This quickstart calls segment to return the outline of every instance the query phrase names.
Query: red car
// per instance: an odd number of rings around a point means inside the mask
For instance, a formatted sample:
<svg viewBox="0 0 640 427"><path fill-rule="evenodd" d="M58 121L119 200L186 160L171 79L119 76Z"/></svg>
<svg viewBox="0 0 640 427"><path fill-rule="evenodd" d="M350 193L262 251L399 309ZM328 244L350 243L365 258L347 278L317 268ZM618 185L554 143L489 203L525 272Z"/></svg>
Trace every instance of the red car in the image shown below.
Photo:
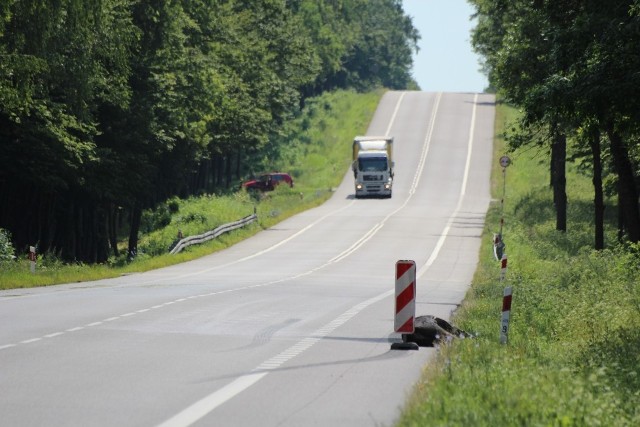
<svg viewBox="0 0 640 427"><path fill-rule="evenodd" d="M291 187L293 187L294 183L292 177L288 173L274 172L260 175L258 178L244 182L242 185L242 187L248 190L273 191L275 187L283 183L285 183Z"/></svg>

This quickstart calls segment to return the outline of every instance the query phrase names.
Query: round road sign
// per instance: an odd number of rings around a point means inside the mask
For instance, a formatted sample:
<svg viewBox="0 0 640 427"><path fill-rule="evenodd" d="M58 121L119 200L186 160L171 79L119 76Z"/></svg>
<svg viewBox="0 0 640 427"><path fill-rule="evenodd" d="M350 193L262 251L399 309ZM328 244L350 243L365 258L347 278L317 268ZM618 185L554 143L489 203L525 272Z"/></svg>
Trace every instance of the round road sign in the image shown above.
<svg viewBox="0 0 640 427"><path fill-rule="evenodd" d="M510 158L507 156L502 156L500 159L500 163L502 167L505 167L509 166L510 162Z"/></svg>

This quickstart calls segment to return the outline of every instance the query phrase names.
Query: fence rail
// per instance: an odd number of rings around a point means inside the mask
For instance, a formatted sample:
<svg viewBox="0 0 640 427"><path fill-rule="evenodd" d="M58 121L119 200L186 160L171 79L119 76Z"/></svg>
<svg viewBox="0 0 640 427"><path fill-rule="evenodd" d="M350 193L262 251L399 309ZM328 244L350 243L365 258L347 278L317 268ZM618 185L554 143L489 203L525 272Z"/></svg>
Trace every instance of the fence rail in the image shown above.
<svg viewBox="0 0 640 427"><path fill-rule="evenodd" d="M257 220L257 216L254 212L254 214L246 217L234 222L225 224L220 226L215 229L200 235L186 237L182 239L171 249L170 254L177 254L185 248L192 245L204 243L230 231L243 227Z"/></svg>

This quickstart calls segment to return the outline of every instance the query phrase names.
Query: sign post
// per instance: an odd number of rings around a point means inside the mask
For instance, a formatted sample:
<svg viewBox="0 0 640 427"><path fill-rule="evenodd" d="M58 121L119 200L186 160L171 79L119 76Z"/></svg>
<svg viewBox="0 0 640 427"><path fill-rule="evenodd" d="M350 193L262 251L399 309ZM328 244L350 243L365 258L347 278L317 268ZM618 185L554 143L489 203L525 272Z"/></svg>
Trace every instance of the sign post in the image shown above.
<svg viewBox="0 0 640 427"><path fill-rule="evenodd" d="M394 331L402 334L403 339L403 343L393 343L390 349L419 349L417 343L411 342L407 342L406 335L414 333L415 329L415 307L416 285L416 266L415 261L409 260L401 260L396 262L395 303Z"/></svg>
<svg viewBox="0 0 640 427"><path fill-rule="evenodd" d="M499 233L495 234L493 238L494 242L494 255L497 261L501 261L505 246L503 239L504 213L504 202L506 191L506 168L510 165L511 161L508 156L502 156L499 161L502 168L503 178L503 193L501 201L501 210L500 229Z"/></svg>
<svg viewBox="0 0 640 427"><path fill-rule="evenodd" d="M501 269L500 280L501 282L505 280L506 276L508 259L506 253L503 253L501 261Z"/></svg>
<svg viewBox="0 0 640 427"><path fill-rule="evenodd" d="M36 249L34 246L30 246L29 256L30 264L30 269L31 273L35 273L36 265Z"/></svg>
<svg viewBox="0 0 640 427"><path fill-rule="evenodd" d="M509 325L512 297L512 288L507 286L504 290L501 325L501 329L500 340L501 344L507 344L508 342Z"/></svg>

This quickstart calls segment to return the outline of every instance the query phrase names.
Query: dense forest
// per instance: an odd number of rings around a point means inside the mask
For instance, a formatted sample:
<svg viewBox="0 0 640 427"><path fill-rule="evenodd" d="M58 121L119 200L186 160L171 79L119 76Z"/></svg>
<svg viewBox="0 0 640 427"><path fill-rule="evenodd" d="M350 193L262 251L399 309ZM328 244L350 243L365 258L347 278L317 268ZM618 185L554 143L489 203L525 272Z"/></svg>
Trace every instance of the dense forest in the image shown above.
<svg viewBox="0 0 640 427"><path fill-rule="evenodd" d="M512 148L525 146L538 147L550 153L550 174L556 212L556 229L566 231L567 202L565 168L568 160L576 160L593 177L594 195L595 249L605 247L604 236L605 195L618 196L618 240L640 242L640 209L639 205L640 159L640 0L470 0L477 10L478 23L473 33L473 46L483 58L490 85L500 92L503 100L521 109L522 119L507 137Z"/></svg>
<svg viewBox="0 0 640 427"><path fill-rule="evenodd" d="M306 99L336 89L369 90L378 86L396 89L416 88L410 72L419 35L397 0L43 0L0 0L0 229L8 230L14 247L23 254L30 244L70 261L101 262L118 253L119 232L129 230L128 256L136 256L142 210L173 196L183 197L228 189L266 156L277 155L277 145L287 143L278 137L284 123L299 112Z"/></svg>

